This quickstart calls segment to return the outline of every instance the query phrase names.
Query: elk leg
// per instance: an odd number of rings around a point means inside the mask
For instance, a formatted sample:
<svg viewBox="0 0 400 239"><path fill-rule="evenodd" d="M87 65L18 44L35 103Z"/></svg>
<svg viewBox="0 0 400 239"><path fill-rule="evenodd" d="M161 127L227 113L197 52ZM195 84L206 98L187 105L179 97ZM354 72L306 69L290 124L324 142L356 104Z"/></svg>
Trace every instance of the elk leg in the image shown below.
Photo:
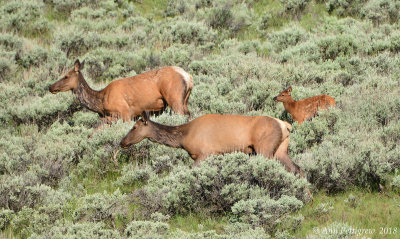
<svg viewBox="0 0 400 239"><path fill-rule="evenodd" d="M184 107L182 103L176 102L172 102L174 103L169 104L171 103L168 103L169 105L175 113L183 115L186 115L184 114L185 110L184 112Z"/></svg>
<svg viewBox="0 0 400 239"><path fill-rule="evenodd" d="M103 124L111 125L113 120L112 116L106 116L102 119L104 119L103 122Z"/></svg>
<svg viewBox="0 0 400 239"><path fill-rule="evenodd" d="M295 174L300 174L302 178L303 177L303 173L301 169L297 164L292 161L288 155L289 137L287 137L279 146L277 150L275 152L274 157L276 158L285 166L286 170Z"/></svg>
<svg viewBox="0 0 400 239"><path fill-rule="evenodd" d="M297 164L292 161L288 155L288 153L289 137L287 137L279 146L275 153L274 157L278 159L285 167L287 171L294 173L295 175L298 174L303 178L304 174L302 170ZM307 193L312 201L314 200L310 190L307 187Z"/></svg>
<svg viewBox="0 0 400 239"><path fill-rule="evenodd" d="M168 105L175 113L179 114L184 115L184 105L183 107L185 94L178 88L176 89L171 89L173 90L169 92L168 95L163 95L164 98Z"/></svg>
<svg viewBox="0 0 400 239"><path fill-rule="evenodd" d="M201 154L195 155L196 154L191 154L191 158L194 159L193 167L194 165L195 167L199 166L199 163L207 158L206 155Z"/></svg>
<svg viewBox="0 0 400 239"><path fill-rule="evenodd" d="M274 155L274 151L276 147L276 142L264 140L261 140L261 141L255 144L254 144L253 148L254 148L256 154L261 155L269 159L272 159Z"/></svg>
<svg viewBox="0 0 400 239"><path fill-rule="evenodd" d="M188 108L188 100L191 93L191 89L189 89L186 94L184 100L183 104L184 110L184 114L187 115L188 115L188 120L192 119L191 118L190 112Z"/></svg>
<svg viewBox="0 0 400 239"><path fill-rule="evenodd" d="M119 111L118 109L119 115L117 116L120 116L122 118L123 122L130 122L131 120L131 113L128 106L126 104L125 108L124 106L120 107Z"/></svg>

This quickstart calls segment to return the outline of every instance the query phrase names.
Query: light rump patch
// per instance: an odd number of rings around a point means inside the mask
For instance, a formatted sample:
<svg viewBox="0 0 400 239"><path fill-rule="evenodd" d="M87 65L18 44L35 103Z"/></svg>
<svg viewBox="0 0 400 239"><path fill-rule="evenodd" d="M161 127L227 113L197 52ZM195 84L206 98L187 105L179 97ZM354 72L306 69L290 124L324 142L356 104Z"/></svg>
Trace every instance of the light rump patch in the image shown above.
<svg viewBox="0 0 400 239"><path fill-rule="evenodd" d="M282 132L283 138L289 137L290 131L292 130L292 126L288 122L280 120L281 119L274 118L273 119L277 120L280 125Z"/></svg>
<svg viewBox="0 0 400 239"><path fill-rule="evenodd" d="M190 74L189 74L184 70L180 67L174 66L171 67L184 78L187 88L188 87L193 85L192 80L192 78Z"/></svg>

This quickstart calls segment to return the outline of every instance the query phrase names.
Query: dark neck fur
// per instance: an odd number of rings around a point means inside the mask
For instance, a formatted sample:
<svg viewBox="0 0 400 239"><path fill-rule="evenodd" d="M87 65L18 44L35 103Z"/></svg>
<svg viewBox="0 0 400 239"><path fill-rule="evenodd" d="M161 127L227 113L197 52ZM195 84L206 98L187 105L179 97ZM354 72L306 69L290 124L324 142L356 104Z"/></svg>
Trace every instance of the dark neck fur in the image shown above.
<svg viewBox="0 0 400 239"><path fill-rule="evenodd" d="M176 148L182 148L181 141L183 136L183 132L180 126L172 126L162 125L155 122L150 122L149 120L149 123L153 129L153 135L152 135L148 138L153 142L159 143L168 146Z"/></svg>
<svg viewBox="0 0 400 239"><path fill-rule="evenodd" d="M102 115L104 115L103 108L103 95L101 91L96 91L90 88L90 87L87 83L83 77L82 73L79 73L79 77L78 84L77 88L73 91L76 96L80 102L82 104L87 108L92 111L96 112Z"/></svg>

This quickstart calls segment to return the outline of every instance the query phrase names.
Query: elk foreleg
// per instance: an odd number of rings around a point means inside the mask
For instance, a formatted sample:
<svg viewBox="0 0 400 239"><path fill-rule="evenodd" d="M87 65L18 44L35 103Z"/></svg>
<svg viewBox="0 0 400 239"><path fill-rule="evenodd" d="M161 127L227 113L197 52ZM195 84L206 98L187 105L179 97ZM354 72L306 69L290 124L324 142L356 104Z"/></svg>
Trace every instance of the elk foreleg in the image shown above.
<svg viewBox="0 0 400 239"><path fill-rule="evenodd" d="M203 154L192 154L190 155L191 157L194 161L193 166L197 167L198 165L199 167L200 162L206 159L207 157L207 155Z"/></svg>

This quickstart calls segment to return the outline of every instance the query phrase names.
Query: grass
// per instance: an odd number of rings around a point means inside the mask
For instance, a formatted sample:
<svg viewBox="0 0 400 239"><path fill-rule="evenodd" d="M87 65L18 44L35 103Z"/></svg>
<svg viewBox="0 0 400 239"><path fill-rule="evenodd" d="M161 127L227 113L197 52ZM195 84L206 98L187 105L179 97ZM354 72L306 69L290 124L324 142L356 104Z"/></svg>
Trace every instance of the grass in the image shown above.
<svg viewBox="0 0 400 239"><path fill-rule="evenodd" d="M253 4L252 8L259 19L262 20L268 15L270 16L265 24L266 29L262 29L266 32L264 34L269 32L276 31L289 24L293 23L293 20L298 16L293 16L290 14L285 13L282 4L277 0L260 0ZM316 1L311 1L305 10L301 13L299 13L300 18L298 23L305 29L310 31L314 28L321 23L324 17L329 15L327 11L324 3L314 2ZM236 37L240 40L245 40L260 39L260 33L254 24L239 31Z"/></svg>
<svg viewBox="0 0 400 239"><path fill-rule="evenodd" d="M168 222L172 230L176 230L179 229L188 232L198 232L203 231L214 230L218 233L223 233L223 228L228 222L228 218L223 216L213 217L209 217L204 215L198 214L190 214L185 216L178 215L172 218Z"/></svg>
<svg viewBox="0 0 400 239"><path fill-rule="evenodd" d="M0 231L0 239L1 239L9 238L7 239L21 238L19 237L15 234L13 232L11 227L7 227L4 231Z"/></svg>
<svg viewBox="0 0 400 239"><path fill-rule="evenodd" d="M253 11L260 20L268 14L272 16L268 21L266 25L267 25L267 29L263 30L269 31L276 30L280 28L290 21L285 17L275 14L283 10L282 5L278 0L261 0L255 2L252 6ZM236 37L240 40L251 40L260 38L260 33L257 28L259 26L253 25L246 27L238 32Z"/></svg>
<svg viewBox="0 0 400 239"><path fill-rule="evenodd" d="M45 7L45 18L52 22L56 21L61 22L67 22L68 18L68 15L64 13L60 12L59 12L52 7L48 4L46 4Z"/></svg>
<svg viewBox="0 0 400 239"><path fill-rule="evenodd" d="M78 174L73 183L77 185L77 184L81 183L86 191L87 194L104 193L102 192L113 193L118 189L120 189L122 193L128 193L132 192L137 189L142 187L145 184L142 182L131 182L133 184L120 186L115 184L115 182L121 175L122 167L127 164L120 164L116 169L109 169L115 166L111 162L110 158L110 165L104 170L109 170L103 175L97 175L95 172L89 171L83 175L84 174Z"/></svg>
<svg viewBox="0 0 400 239"><path fill-rule="evenodd" d="M301 227L293 236L303 238L312 233L317 228L321 229L335 222L340 222L345 223L349 226L356 229L372 229L376 231L372 234L361 235L373 238L400 238L400 195L392 191L383 193L375 192L368 192L364 189L356 189L333 195L329 195L324 192L320 192L314 196L314 202L303 207L300 212L305 218ZM327 213L323 213L318 208L323 202L334 207ZM383 228L392 229L392 234L387 233L383 234ZM397 233L393 233L397 227Z"/></svg>
<svg viewBox="0 0 400 239"><path fill-rule="evenodd" d="M134 4L139 11L145 16L154 16L154 20L161 20L165 18L164 13L167 8L167 1L165 0L153 0L151 1L143 0L141 1L134 1Z"/></svg>
<svg viewBox="0 0 400 239"><path fill-rule="evenodd" d="M382 193L378 192L369 192L364 189L354 189L352 190L335 194L328 194L325 192L320 192L314 196L314 202L306 205L296 214L302 214L305 218L299 230L295 231L293 235L296 238L305 238L319 229L320 231L335 222L343 223L357 230L364 229L369 229L374 233L368 234L369 230L353 238L362 238L363 235L365 238L384 239L395 239L400 237L400 195L392 191ZM173 230L178 229L189 232L197 232L209 230L214 230L221 234L224 226L228 223L228 218L223 216L217 217L208 217L198 214L190 214L185 216L175 216L168 222ZM319 208L321 204L325 204L334 208L325 213ZM323 239L325 234L320 234Z"/></svg>
<svg viewBox="0 0 400 239"><path fill-rule="evenodd" d="M308 31L310 31L319 24L323 21L324 17L328 16L328 11L327 13L326 7L324 3L316 3L312 1L306 10L308 12L307 13L303 15L299 23L302 27Z"/></svg>
<svg viewBox="0 0 400 239"><path fill-rule="evenodd" d="M283 9L282 5L279 0L258 0L260 1L256 1L252 7L255 12L258 16L262 16L265 12L278 12L282 10Z"/></svg>

